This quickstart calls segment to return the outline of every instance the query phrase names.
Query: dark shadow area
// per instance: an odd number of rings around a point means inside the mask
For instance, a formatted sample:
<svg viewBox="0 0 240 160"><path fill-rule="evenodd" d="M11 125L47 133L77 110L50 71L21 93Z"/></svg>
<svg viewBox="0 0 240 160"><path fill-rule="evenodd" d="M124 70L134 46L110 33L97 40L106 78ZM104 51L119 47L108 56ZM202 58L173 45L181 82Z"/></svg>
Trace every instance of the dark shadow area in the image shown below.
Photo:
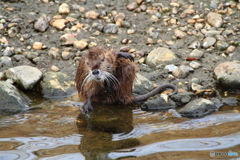
<svg viewBox="0 0 240 160"><path fill-rule="evenodd" d="M81 112L77 118L77 126L79 130L79 134L82 134L83 136L80 143L79 149L81 153L85 156L86 160L106 160L108 159L107 155L112 151L119 149L128 148L133 147L139 145L139 141L136 139L131 139L133 138L122 140L116 141L112 141L112 134L118 134L116 133L126 134L132 131L133 127L133 119L132 110L128 107L113 105L108 105L94 104L94 112L90 114L90 117L86 117Z"/></svg>

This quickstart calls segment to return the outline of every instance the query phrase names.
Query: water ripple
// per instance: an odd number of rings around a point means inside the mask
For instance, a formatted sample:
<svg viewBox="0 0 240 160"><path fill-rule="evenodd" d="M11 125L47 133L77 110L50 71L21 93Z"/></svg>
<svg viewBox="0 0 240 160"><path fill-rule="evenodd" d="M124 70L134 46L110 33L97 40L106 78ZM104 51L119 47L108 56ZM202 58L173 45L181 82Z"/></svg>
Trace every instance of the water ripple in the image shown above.
<svg viewBox="0 0 240 160"><path fill-rule="evenodd" d="M40 160L85 160L85 157L80 153L73 153L71 154L64 154L51 157L43 158L38 159Z"/></svg>
<svg viewBox="0 0 240 160"><path fill-rule="evenodd" d="M0 160L30 160L38 158L33 154L28 152L27 152L19 150L9 150L7 151L0 151Z"/></svg>
<svg viewBox="0 0 240 160"><path fill-rule="evenodd" d="M180 130L193 129L197 129L204 128L215 125L219 125L224 123L236 121L240 121L240 114L238 113L224 113L226 114L221 114L209 115L203 118L199 119L191 119L191 120L180 123L166 122L157 123L153 124L139 124L134 126L134 128L130 133L126 134L113 134L112 139L113 137L113 141L116 141L131 138L139 138L145 135L149 134L162 132L167 131Z"/></svg>
<svg viewBox="0 0 240 160"><path fill-rule="evenodd" d="M172 140L160 142L158 142L147 145L134 148L131 148L127 150L122 150L115 152L109 153L108 157L112 159L116 159L126 157L140 157L161 152L183 151L198 151L213 150L217 150L227 148L229 148L240 144L240 132L236 133L221 137L204 138L184 139L176 140Z"/></svg>

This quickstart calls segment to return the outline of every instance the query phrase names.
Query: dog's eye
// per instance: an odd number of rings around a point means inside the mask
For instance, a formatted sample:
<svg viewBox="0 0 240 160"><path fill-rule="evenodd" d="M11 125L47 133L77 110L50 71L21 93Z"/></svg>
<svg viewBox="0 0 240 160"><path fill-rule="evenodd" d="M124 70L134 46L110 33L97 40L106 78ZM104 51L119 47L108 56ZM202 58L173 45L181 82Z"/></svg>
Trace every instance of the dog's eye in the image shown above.
<svg viewBox="0 0 240 160"><path fill-rule="evenodd" d="M102 60L103 63L104 59L104 57Z"/></svg>

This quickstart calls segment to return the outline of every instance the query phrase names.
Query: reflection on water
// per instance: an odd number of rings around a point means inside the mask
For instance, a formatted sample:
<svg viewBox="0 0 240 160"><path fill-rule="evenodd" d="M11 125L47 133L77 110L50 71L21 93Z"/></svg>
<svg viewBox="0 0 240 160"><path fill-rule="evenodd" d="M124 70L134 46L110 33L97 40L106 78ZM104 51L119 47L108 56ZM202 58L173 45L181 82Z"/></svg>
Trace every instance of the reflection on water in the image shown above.
<svg viewBox="0 0 240 160"><path fill-rule="evenodd" d="M120 158L138 157L168 153L180 152L185 154L189 154L189 158L193 158L189 151L197 151L203 153L210 158L209 152L218 150L220 152L223 148L238 153L240 140L240 113L224 113L232 111L223 111L215 113L199 119L192 119L172 117L167 115L163 112L158 112L154 113L142 111L138 109L132 110L127 107L107 105L94 104L95 110L89 118L81 114L78 107L83 104L73 99L63 100L59 102L48 102L40 104L43 109L31 111L1 118L0 123L0 160L33 160L37 159L44 160L80 160L84 159L89 160L104 160ZM196 156L194 158L201 158Z"/></svg>
<svg viewBox="0 0 240 160"><path fill-rule="evenodd" d="M217 150L227 148L229 148L240 144L240 132L226 136L221 137L205 138L186 139L166 141L154 143L147 145L139 147L133 148L131 148L127 150L121 150L118 152L114 152L109 154L110 159L114 159L126 157L139 157L161 152L180 151L191 151L212 150Z"/></svg>

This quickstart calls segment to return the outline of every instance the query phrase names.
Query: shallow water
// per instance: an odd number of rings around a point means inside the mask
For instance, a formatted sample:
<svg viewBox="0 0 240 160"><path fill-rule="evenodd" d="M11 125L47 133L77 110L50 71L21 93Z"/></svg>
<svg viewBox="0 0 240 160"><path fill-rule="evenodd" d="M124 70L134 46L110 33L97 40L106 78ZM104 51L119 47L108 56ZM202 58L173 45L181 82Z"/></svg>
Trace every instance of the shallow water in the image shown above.
<svg viewBox="0 0 240 160"><path fill-rule="evenodd" d="M84 105L78 100L76 95L69 99L53 101L46 100L39 104L34 106L43 108L0 118L0 160L33 160L37 159L44 160L95 160L99 159L103 160L112 159L136 159L132 157L138 157L137 159L198 159L235 159L240 157L240 117L240 106L224 107L219 111L200 119L177 118L166 112L146 112L139 109L119 106L93 104L95 111L88 117L82 115L79 106ZM209 156L211 152L213 157Z"/></svg>

